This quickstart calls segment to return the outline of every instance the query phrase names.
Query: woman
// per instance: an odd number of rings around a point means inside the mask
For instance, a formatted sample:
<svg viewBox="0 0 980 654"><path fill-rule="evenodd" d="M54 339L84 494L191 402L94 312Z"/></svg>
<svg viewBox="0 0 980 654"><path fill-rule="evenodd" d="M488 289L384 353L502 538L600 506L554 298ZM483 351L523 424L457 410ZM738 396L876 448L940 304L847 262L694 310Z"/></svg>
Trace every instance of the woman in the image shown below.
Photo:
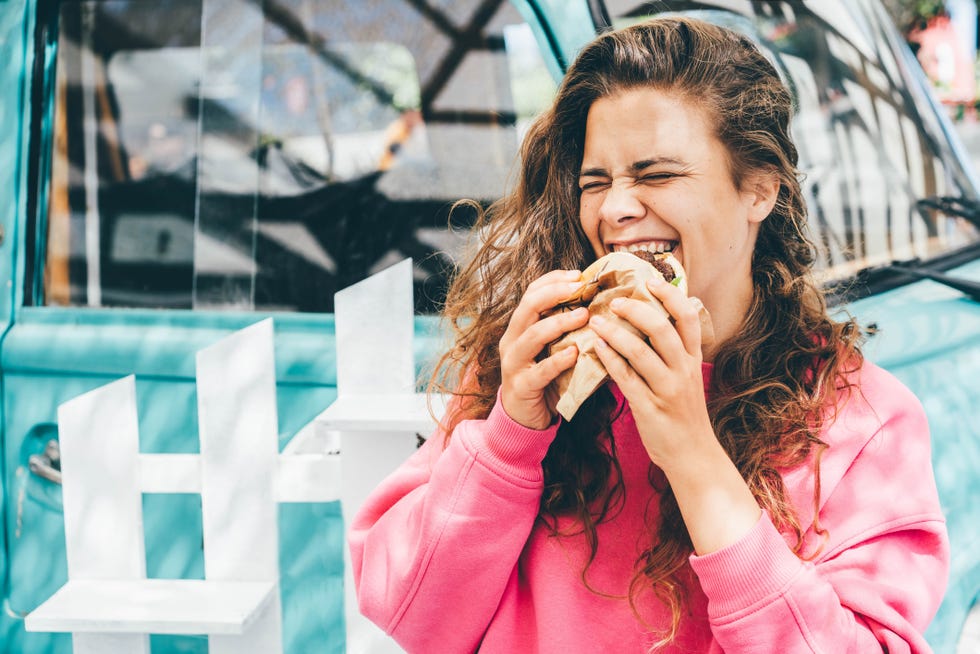
<svg viewBox="0 0 980 654"><path fill-rule="evenodd" d="M568 72L551 109L539 118L524 141L522 174L513 193L491 208L480 250L454 281L445 312L456 329L456 345L441 362L458 379L456 401L439 432L378 488L354 520L349 538L361 609L411 652L927 652L923 633L944 594L949 546L930 466L928 428L919 402L896 379L861 358L857 324L832 320L810 273L814 259L789 129L791 99L776 71L747 38L697 20L669 17L605 34L584 49ZM612 310L641 331L640 337L610 321L590 320L587 310L551 312L578 287L579 269L608 252L634 248L673 252L686 269L689 287L713 316L716 345L703 347L696 305L667 282L649 286L673 318L669 321L640 301L624 300ZM573 347L548 356L547 344L587 323L599 337L597 352L612 379L567 422L556 418L553 380L576 361Z"/></svg>

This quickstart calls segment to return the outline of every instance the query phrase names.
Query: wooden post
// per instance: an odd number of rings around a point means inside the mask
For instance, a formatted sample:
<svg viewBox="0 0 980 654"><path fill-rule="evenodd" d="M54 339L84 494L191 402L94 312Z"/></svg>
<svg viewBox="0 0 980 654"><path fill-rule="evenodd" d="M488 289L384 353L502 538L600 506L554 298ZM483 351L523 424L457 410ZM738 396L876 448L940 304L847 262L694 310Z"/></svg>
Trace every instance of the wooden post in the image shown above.
<svg viewBox="0 0 980 654"><path fill-rule="evenodd" d="M62 465L63 503L68 574L73 580L142 580L146 577L141 497L138 472L138 423L134 376L129 376L83 395L60 406L58 413ZM147 634L94 633L73 633L74 654L103 654L109 652L130 652L136 654L150 654Z"/></svg>
<svg viewBox="0 0 980 654"><path fill-rule="evenodd" d="M198 353L196 364L202 482L201 492L204 543L205 579L219 581L253 581L271 583L274 588L270 604L243 636L210 635L211 654L275 654L282 651L279 587L278 515L275 482L278 454L278 429L274 353L273 324L271 317L239 331Z"/></svg>
<svg viewBox="0 0 980 654"><path fill-rule="evenodd" d="M335 294L338 401L366 399L367 416L382 416L391 410L390 404L413 399L415 393L414 330L414 313L411 258ZM415 431L346 430L339 433L342 458L341 504L346 534L353 514L382 479L413 452L416 446ZM345 546L345 605L348 654L401 652L401 648L380 629L361 615L357 605L348 551Z"/></svg>

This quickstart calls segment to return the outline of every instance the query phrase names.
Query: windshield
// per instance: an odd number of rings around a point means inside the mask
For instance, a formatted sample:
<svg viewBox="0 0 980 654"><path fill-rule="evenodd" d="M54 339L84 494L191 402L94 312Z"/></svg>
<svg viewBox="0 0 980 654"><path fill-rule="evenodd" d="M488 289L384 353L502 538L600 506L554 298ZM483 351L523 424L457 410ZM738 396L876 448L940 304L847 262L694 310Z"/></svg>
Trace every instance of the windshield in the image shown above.
<svg viewBox="0 0 980 654"><path fill-rule="evenodd" d="M605 0L614 28L668 12L690 15L743 32L761 45L791 90L795 104L793 134L798 147L813 236L819 251L818 271L828 282L843 279L862 269L896 260L935 258L978 242L980 233L975 224L958 215L944 213L926 200L942 196L976 198L976 189L969 172L950 143L956 139L922 82L913 57L888 20L866 1L775 2L721 1L710 2Z"/></svg>

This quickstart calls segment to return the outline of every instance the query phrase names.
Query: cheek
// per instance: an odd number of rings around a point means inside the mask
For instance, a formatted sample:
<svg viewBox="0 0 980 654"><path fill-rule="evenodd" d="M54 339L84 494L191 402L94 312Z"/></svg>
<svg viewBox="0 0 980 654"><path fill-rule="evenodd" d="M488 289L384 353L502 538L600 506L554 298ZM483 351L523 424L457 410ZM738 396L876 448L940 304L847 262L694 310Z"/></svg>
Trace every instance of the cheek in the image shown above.
<svg viewBox="0 0 980 654"><path fill-rule="evenodd" d="M579 206L579 221L583 230L590 241L596 239L598 235L598 216L593 203L585 199L580 199Z"/></svg>

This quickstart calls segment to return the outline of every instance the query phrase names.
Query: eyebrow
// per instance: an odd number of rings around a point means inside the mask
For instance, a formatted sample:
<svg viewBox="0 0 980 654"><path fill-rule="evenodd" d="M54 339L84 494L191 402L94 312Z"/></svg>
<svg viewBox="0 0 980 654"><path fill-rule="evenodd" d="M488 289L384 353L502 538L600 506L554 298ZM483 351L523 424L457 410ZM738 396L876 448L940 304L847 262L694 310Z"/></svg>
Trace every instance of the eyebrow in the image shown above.
<svg viewBox="0 0 980 654"><path fill-rule="evenodd" d="M630 173L637 173L645 169L655 165L667 164L680 165L687 165L682 160L669 156L660 156L636 161L629 166ZM584 169L580 172L580 177L606 177L610 175L606 169L599 167L593 167Z"/></svg>

